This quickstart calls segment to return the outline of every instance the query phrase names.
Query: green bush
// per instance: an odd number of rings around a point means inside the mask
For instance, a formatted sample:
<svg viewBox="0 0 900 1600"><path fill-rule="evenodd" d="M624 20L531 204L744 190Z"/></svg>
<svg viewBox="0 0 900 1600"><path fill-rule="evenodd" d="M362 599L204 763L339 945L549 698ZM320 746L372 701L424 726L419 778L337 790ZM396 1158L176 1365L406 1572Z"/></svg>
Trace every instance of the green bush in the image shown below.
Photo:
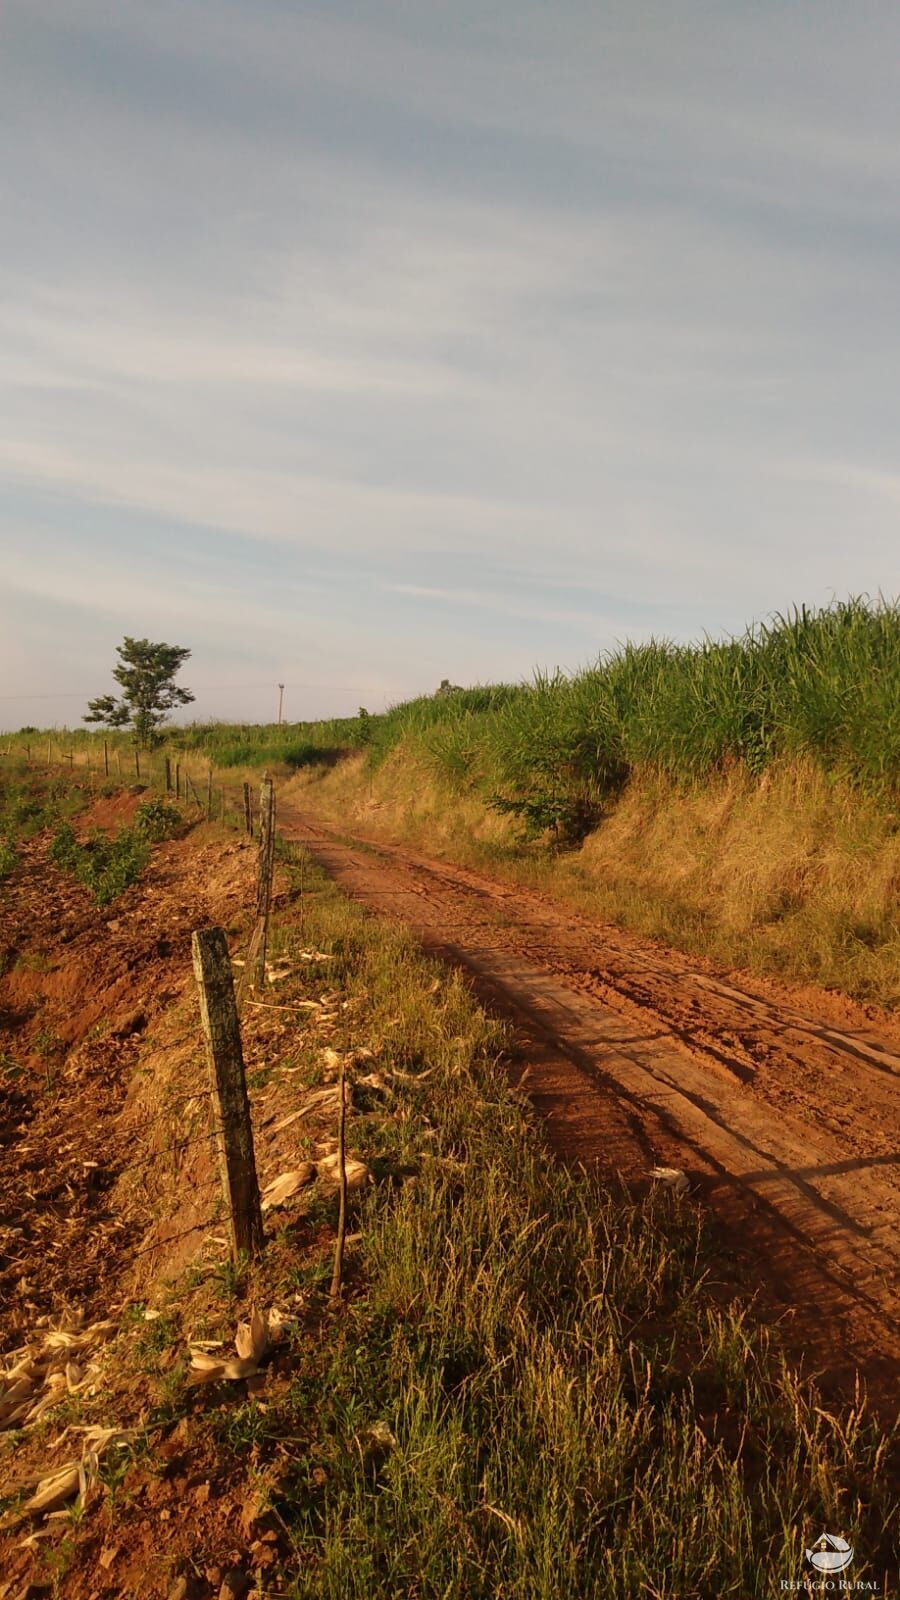
<svg viewBox="0 0 900 1600"><path fill-rule="evenodd" d="M62 823L50 847L50 857L56 865L72 872L91 892L98 907L107 905L138 879L149 857L149 845L137 830L121 829L113 840L96 831L85 845L79 843L70 824Z"/></svg>
<svg viewBox="0 0 900 1600"><path fill-rule="evenodd" d="M135 831L143 838L152 842L160 842L171 837L181 825L183 818L177 807L161 799L156 799L142 803L138 808L135 815Z"/></svg>
<svg viewBox="0 0 900 1600"><path fill-rule="evenodd" d="M50 859L59 867L75 870L80 857L81 848L78 843L73 829L70 823L62 822L59 826L49 849Z"/></svg>

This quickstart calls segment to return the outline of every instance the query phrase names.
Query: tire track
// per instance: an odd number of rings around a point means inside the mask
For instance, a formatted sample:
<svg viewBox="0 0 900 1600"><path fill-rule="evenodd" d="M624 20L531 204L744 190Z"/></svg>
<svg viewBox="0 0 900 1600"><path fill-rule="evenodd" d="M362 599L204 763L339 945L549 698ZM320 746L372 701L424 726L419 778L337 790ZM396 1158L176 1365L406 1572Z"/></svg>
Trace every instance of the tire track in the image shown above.
<svg viewBox="0 0 900 1600"><path fill-rule="evenodd" d="M287 808L280 822L285 837L303 841L319 864L355 899L406 924L430 951L464 968L481 996L515 1022L529 1097L547 1120L548 1137L562 1158L599 1164L631 1185L640 1184L654 1161L682 1167L719 1219L732 1246L748 1263L775 1311L789 1308L801 1341L833 1375L860 1364L875 1381L900 1355L898 1200L900 1189L900 1054L888 1039L836 1027L831 1019L735 985L677 952L664 951L575 913L542 896L382 841L348 839Z"/></svg>

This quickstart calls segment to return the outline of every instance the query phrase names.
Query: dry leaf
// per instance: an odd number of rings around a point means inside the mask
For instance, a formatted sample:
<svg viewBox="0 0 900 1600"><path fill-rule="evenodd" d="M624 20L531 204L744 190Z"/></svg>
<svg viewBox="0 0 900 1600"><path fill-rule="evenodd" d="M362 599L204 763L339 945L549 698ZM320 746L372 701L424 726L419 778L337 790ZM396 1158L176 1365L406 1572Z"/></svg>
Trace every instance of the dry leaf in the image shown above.
<svg viewBox="0 0 900 1600"><path fill-rule="evenodd" d="M266 1353L268 1342L266 1324L258 1310L255 1306L252 1310L250 1322L238 1324L235 1340L235 1344L239 1358L251 1360L258 1364Z"/></svg>
<svg viewBox="0 0 900 1600"><path fill-rule="evenodd" d="M267 1327L269 1343L274 1344L280 1342L287 1328L292 1325L294 1319L290 1318L276 1307L272 1307L269 1311L267 1321Z"/></svg>
<svg viewBox="0 0 900 1600"><path fill-rule="evenodd" d="M85 1451L91 1451L101 1460L110 1446L128 1443L132 1436L134 1430L119 1429L114 1427L105 1428L95 1425L84 1429L84 1445Z"/></svg>
<svg viewBox="0 0 900 1600"><path fill-rule="evenodd" d="M268 1184L262 1192L262 1208L263 1212L281 1205L301 1188L315 1179L316 1170L312 1163L304 1162L296 1169L282 1173Z"/></svg>
<svg viewBox="0 0 900 1600"><path fill-rule="evenodd" d="M188 1376L188 1383L192 1386L200 1384L226 1380L237 1381L253 1375L259 1368L255 1360L243 1358L231 1359L224 1361L217 1361L201 1352L194 1354Z"/></svg>
<svg viewBox="0 0 900 1600"><path fill-rule="evenodd" d="M356 1190L365 1187L370 1178L370 1171L364 1162L351 1158L346 1158L344 1162L347 1190ZM324 1182L338 1184L340 1180L340 1156L335 1154L323 1158L317 1164L318 1177Z"/></svg>
<svg viewBox="0 0 900 1600"><path fill-rule="evenodd" d="M649 1177L662 1187L670 1188L677 1194L682 1194L688 1191L690 1186L689 1181L685 1173L679 1169L664 1167L652 1167L649 1173Z"/></svg>
<svg viewBox="0 0 900 1600"><path fill-rule="evenodd" d="M361 1076L356 1079L356 1083L361 1086L377 1092L386 1093L390 1093L390 1087L382 1074L377 1071L373 1071L368 1074Z"/></svg>
<svg viewBox="0 0 900 1600"><path fill-rule="evenodd" d="M79 1491L81 1476L81 1469L79 1463L68 1463L49 1476L41 1480L35 1493L24 1505L24 1512L39 1514L51 1511L76 1495Z"/></svg>

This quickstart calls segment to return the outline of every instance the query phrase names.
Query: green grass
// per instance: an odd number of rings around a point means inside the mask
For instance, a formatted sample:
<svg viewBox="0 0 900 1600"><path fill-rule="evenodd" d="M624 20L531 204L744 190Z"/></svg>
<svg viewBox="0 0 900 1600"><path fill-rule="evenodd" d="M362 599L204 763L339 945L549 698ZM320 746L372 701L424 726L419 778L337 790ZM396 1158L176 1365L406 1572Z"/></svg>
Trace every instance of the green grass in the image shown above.
<svg viewBox="0 0 900 1600"><path fill-rule="evenodd" d="M174 735L179 748L197 748L218 765L284 764L291 767L333 763L342 752L365 747L373 769L403 742L425 759L437 776L483 795L500 809L519 815L532 835L551 829L560 840L577 840L598 824L605 808L636 773L656 773L677 784L689 784L738 766L757 776L775 764L810 758L822 771L858 782L872 792L895 795L900 773L900 603L854 599L816 611L804 607L751 628L741 638L680 646L663 640L617 648L576 674L537 675L529 684L484 686L419 697L380 714L276 727L195 726Z"/></svg>
<svg viewBox="0 0 900 1600"><path fill-rule="evenodd" d="M0 839L0 883L11 874L16 864L18 856L14 842L9 838Z"/></svg>
<svg viewBox="0 0 900 1600"><path fill-rule="evenodd" d="M326 979L351 1001L342 1044L373 1042L381 1069L409 1072L382 1115L350 1122L350 1146L384 1174L351 1223L361 1231L346 1310L297 1346L298 1377L276 1403L222 1416L216 1437L279 1464L275 1504L292 1540L290 1594L297 1600L388 1600L399 1594L430 1600L556 1600L560 1597L761 1600L803 1573L803 1548L824 1529L845 1532L859 1550L853 1575L883 1584L895 1511L896 1440L881 1433L863 1405L827 1410L784 1360L775 1337L722 1290L714 1241L698 1208L663 1196L637 1204L589 1174L567 1171L552 1161L505 1078L502 1031L476 1006L460 980L423 960L403 933L352 908L307 865L304 938L335 954ZM325 1296L308 1270L307 1296ZM280 948L290 955L291 934L283 929Z"/></svg>
<svg viewBox="0 0 900 1600"><path fill-rule="evenodd" d="M482 686L417 697L385 712L278 726L199 723L169 730L167 748L172 756L197 756L222 769L281 765L289 769L332 764L348 751L365 748L374 767L404 740L424 756L440 776L484 794L502 809L518 814L532 833L552 828L561 838L578 838L591 829L634 772L655 772L685 784L739 765L755 775L784 760L811 759L824 771L856 780L870 790L895 794L900 772L900 602L859 598L816 610L803 607L755 626L739 638L680 645L662 640L618 647L576 674L537 675L529 684ZM83 730L60 737L60 745L96 759L104 736ZM127 734L106 734L110 746L121 754L130 747ZM25 734L11 741L20 753Z"/></svg>
<svg viewBox="0 0 900 1600"><path fill-rule="evenodd" d="M12 848L16 841L29 839L60 820L73 817L84 807L87 798L82 788L67 775L47 778L29 773L19 761L6 759L0 769L0 834Z"/></svg>

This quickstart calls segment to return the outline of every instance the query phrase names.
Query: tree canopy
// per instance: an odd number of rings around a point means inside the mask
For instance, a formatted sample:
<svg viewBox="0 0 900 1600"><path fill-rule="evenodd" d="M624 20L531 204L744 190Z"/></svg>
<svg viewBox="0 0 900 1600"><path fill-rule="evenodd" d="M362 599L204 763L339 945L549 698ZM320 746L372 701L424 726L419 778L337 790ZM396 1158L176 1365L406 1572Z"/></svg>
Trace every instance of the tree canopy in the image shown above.
<svg viewBox="0 0 900 1600"><path fill-rule="evenodd" d="M89 701L89 709L82 720L119 728L131 726L138 745L146 747L153 743L156 731L166 720L171 710L194 700L193 692L174 683L175 677L192 653L188 648L126 637L116 650L121 662L113 671L113 677L123 690L122 697L106 694Z"/></svg>

